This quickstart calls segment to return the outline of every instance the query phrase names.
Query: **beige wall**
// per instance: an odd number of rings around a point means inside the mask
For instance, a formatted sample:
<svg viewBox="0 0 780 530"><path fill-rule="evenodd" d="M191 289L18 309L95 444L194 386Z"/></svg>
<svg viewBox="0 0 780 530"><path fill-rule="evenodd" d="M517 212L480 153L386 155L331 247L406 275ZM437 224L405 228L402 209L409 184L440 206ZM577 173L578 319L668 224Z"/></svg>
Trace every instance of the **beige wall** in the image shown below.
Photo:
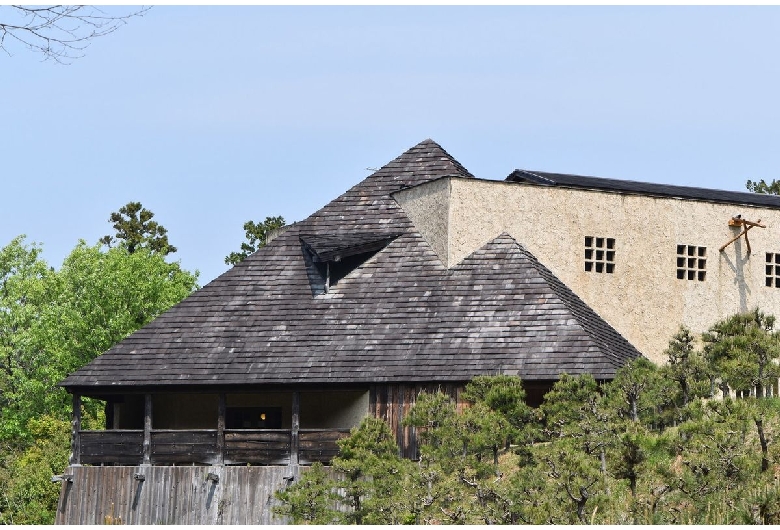
<svg viewBox="0 0 780 530"><path fill-rule="evenodd" d="M759 307L766 312L780 316L780 289L765 286L765 252L780 253L780 210L668 198L660 198L502 182L453 178L444 179L397 194L396 199L448 267L453 267L468 255L503 232L507 232L530 251L588 304L648 357L659 363L669 340L682 323L696 332L704 331L716 321L737 312ZM584 272L584 240L586 236L615 238L615 270L613 274ZM707 276L704 282L676 279L677 244L707 247ZM728 225L729 218L738 214L751 221L761 220L768 228L754 228L749 231L752 253L748 256L743 237L720 253L718 249L741 231ZM434 215L444 215L449 221L447 230L430 218Z"/></svg>

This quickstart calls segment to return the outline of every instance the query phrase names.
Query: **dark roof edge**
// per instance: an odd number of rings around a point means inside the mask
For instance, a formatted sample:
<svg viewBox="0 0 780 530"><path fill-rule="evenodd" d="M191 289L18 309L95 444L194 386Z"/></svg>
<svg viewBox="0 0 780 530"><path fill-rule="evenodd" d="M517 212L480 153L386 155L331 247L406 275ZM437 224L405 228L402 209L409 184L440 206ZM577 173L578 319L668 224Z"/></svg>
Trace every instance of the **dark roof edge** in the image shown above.
<svg viewBox="0 0 780 530"><path fill-rule="evenodd" d="M504 180L508 182L521 183L533 185L556 186L565 188L586 189L625 194L696 200L709 202L761 206L765 207L780 208L780 197L772 195L695 187L642 182L636 181L567 174L562 174L516 169L508 176Z"/></svg>

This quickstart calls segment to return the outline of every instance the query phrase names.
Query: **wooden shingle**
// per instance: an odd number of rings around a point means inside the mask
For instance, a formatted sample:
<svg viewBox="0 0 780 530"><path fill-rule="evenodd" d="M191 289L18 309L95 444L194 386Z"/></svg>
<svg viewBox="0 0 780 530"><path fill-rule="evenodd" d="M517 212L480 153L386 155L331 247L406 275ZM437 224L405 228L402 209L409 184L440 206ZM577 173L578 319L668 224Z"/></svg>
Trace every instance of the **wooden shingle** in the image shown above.
<svg viewBox="0 0 780 530"><path fill-rule="evenodd" d="M66 388L96 393L101 389L207 386L446 381L465 381L479 374L510 373L531 380L553 380L563 373L590 373L599 379L611 379L617 369L640 353L509 235L501 234L451 269L445 267L390 194L396 191L447 176L473 177L456 161L431 139L415 146L306 219L295 224L264 247L61 382ZM377 252L340 280L327 294L318 284L313 255L322 260L367 249Z"/></svg>

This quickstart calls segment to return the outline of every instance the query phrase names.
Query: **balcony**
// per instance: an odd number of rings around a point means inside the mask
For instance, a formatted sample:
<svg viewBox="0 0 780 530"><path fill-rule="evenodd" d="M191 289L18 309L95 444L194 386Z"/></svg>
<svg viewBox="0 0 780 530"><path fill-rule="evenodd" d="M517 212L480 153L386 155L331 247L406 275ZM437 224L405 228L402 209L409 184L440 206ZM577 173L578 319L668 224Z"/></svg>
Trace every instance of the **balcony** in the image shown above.
<svg viewBox="0 0 780 530"><path fill-rule="evenodd" d="M148 444L145 444L145 430L131 430L78 431L78 443L74 450L74 460L81 464L139 465L145 463L156 465L177 465L188 464L211 465L219 464L232 465L281 465L296 464L307 465L316 462L327 464L339 453L336 441L349 435L349 429L300 429L296 431L285 429L239 429L222 431L215 429L183 430L157 429L148 431Z"/></svg>

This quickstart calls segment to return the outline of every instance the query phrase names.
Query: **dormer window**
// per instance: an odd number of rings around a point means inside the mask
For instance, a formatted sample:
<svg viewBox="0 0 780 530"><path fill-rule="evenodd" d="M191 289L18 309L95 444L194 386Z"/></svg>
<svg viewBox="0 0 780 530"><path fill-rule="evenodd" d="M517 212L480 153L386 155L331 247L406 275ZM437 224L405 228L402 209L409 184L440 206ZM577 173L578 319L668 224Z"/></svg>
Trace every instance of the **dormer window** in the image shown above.
<svg viewBox="0 0 780 530"><path fill-rule="evenodd" d="M400 235L396 233L350 232L351 233L325 235L321 234L301 235L300 240L318 277L318 285L324 293L330 292L331 288ZM310 274L310 279L313 283L314 279Z"/></svg>

